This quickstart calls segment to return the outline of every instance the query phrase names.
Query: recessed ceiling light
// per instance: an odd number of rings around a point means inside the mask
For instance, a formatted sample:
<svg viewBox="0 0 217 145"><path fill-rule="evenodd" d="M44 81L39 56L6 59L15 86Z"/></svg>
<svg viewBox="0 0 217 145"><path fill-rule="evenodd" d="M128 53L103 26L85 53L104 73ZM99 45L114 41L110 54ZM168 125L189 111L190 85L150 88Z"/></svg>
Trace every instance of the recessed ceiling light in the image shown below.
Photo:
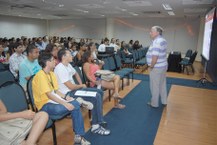
<svg viewBox="0 0 217 145"><path fill-rule="evenodd" d="M172 11L168 11L168 13L169 15L174 16L176 14Z"/></svg>
<svg viewBox="0 0 217 145"><path fill-rule="evenodd" d="M83 12L85 13L89 13L89 11L84 10Z"/></svg>
<svg viewBox="0 0 217 145"><path fill-rule="evenodd" d="M64 7L64 4L59 4L59 7Z"/></svg>
<svg viewBox="0 0 217 145"><path fill-rule="evenodd" d="M166 10L172 10L171 6L168 4L162 4L163 8Z"/></svg>
<svg viewBox="0 0 217 145"><path fill-rule="evenodd" d="M124 11L128 11L125 9L121 9L121 11L126 12Z"/></svg>
<svg viewBox="0 0 217 145"><path fill-rule="evenodd" d="M130 14L134 16L138 16L138 14L133 12L129 12Z"/></svg>

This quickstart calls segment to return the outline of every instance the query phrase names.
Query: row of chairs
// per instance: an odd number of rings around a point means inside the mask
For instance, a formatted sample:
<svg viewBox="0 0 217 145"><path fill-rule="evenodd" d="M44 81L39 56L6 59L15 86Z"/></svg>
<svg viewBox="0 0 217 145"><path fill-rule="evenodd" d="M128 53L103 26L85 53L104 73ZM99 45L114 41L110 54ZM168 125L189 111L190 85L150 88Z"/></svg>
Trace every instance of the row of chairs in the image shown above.
<svg viewBox="0 0 217 145"><path fill-rule="evenodd" d="M127 56L122 50L120 53L120 55L122 59L123 64L126 64L124 65L129 66L133 68L137 68L141 66L146 66L147 66L146 58L146 54L148 50L148 48L144 48L140 49L132 51L132 54ZM143 71L147 68L145 67L143 67L145 68L141 70Z"/></svg>
<svg viewBox="0 0 217 145"><path fill-rule="evenodd" d="M0 97L1 99L4 103L9 113L10 112L16 112L23 111L30 108L30 105L32 110L36 112L38 111L35 106L32 92L32 83L33 75L30 79L27 84L27 88L28 98L26 94L26 93L21 85L15 81L15 79L13 75L10 71L6 70L2 71L0 71ZM52 130L53 140L53 144L56 145L57 145L56 131L55 122L56 121L61 119L68 115L69 114L64 114L57 116L57 115L50 117L46 126L46 129L51 128Z"/></svg>
<svg viewBox="0 0 217 145"><path fill-rule="evenodd" d="M10 71L5 69L6 70L0 70L0 85L1 85L6 82L9 81L15 81L15 77L14 76Z"/></svg>
<svg viewBox="0 0 217 145"><path fill-rule="evenodd" d="M30 109L29 105L31 106L32 110L36 112L38 111L35 106L34 103L33 95L32 90L32 80L34 76L33 75L27 83L27 88L28 98L22 86L16 82L14 77L12 73L8 70L3 70L1 71L0 72L0 94L1 98L5 98L3 100L9 112L15 112L22 111L28 109ZM131 75L128 73L131 73L133 79L133 73L134 69L132 68L122 68L122 64L120 56L117 55L113 58L112 59L114 64L111 66L113 66L112 71L116 70L116 73L120 73L121 76L125 77ZM49 119L46 129L51 128L52 128L53 142L54 145L57 145L56 130L55 123L56 121L61 119L68 115L69 114L63 114L58 116L54 116L50 117L53 119ZM84 77L84 73L78 68L80 67L74 67L80 76L83 82L83 83L87 82L87 78ZM111 94L109 90L109 99L111 98ZM89 110L89 116L91 119L91 113ZM122 88L123 90L123 85Z"/></svg>
<svg viewBox="0 0 217 145"><path fill-rule="evenodd" d="M87 85L87 87L90 87L90 82L86 76L84 72L82 67L75 66L72 62L71 64L78 74L80 76L82 83ZM111 100L111 90L108 90L109 96L108 97L110 102ZM89 109L89 118L91 118L91 112ZM75 83L78 84L78 82L74 76ZM108 89L102 88L100 88L104 91L105 91Z"/></svg>
<svg viewBox="0 0 217 145"><path fill-rule="evenodd" d="M187 51L184 58L182 60L179 64L180 64L182 68L182 72L184 72L186 68L186 70L188 75L189 75L189 72L188 67L191 67L193 74L195 72L194 69L193 64L195 60L197 55L197 51L194 51L194 52L190 49L188 50Z"/></svg>
<svg viewBox="0 0 217 145"><path fill-rule="evenodd" d="M145 49L140 49L133 52L134 67L138 67L143 66L144 68L143 67L142 72L147 68L146 55L146 54L148 50L148 48L143 48Z"/></svg>
<svg viewBox="0 0 217 145"><path fill-rule="evenodd" d="M6 70L6 69L3 63L0 62L0 71L5 70Z"/></svg>
<svg viewBox="0 0 217 145"><path fill-rule="evenodd" d="M130 75L133 81L133 78L134 68L122 68L123 65L122 64L121 59L119 55L113 55L115 56L111 56L103 59L103 60L105 64L103 65L103 69L105 70L109 70L114 71L115 74L120 76L120 78L122 81L122 91L124 87L124 84L123 79L127 77L128 79L128 85L129 83Z"/></svg>

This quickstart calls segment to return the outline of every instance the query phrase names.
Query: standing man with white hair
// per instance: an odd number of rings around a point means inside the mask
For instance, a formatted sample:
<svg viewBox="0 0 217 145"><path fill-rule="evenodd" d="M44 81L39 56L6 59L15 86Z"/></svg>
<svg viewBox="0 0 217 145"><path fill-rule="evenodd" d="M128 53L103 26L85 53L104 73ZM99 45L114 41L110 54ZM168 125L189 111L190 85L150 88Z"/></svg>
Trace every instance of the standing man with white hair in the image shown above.
<svg viewBox="0 0 217 145"><path fill-rule="evenodd" d="M148 106L149 105L152 107L159 107L159 97L161 97L161 103L164 105L168 104L167 103L167 96L166 77L166 73L168 64L167 61L167 56L166 52L167 46L167 42L162 36L163 29L159 26L154 26L151 28L150 35L152 42L147 53L147 61L148 65L150 68L150 88L152 97L150 102L148 102Z"/></svg>

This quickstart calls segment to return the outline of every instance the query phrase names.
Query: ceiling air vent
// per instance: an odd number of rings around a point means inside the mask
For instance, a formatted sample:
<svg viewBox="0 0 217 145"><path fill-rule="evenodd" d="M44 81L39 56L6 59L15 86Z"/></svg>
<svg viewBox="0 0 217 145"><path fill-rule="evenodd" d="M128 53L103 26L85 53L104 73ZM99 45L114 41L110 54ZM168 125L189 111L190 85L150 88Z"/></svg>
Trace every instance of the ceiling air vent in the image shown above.
<svg viewBox="0 0 217 145"><path fill-rule="evenodd" d="M161 12L159 11L144 11L141 13L146 14L161 14Z"/></svg>
<svg viewBox="0 0 217 145"><path fill-rule="evenodd" d="M15 8L24 9L38 9L38 7L24 4L18 4L14 5L11 5L11 9Z"/></svg>
<svg viewBox="0 0 217 145"><path fill-rule="evenodd" d="M63 14L53 14L53 16L62 17L67 17L69 15Z"/></svg>

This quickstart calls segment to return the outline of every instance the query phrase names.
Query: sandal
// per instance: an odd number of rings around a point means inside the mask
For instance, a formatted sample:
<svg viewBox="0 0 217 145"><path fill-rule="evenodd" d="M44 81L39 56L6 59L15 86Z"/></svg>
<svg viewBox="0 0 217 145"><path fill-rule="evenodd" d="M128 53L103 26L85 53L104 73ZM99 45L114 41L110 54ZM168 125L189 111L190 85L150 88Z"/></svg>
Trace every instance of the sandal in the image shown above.
<svg viewBox="0 0 217 145"><path fill-rule="evenodd" d="M93 130L91 128L91 132L97 134L104 136L109 135L110 134L110 130L106 129L101 126L100 125L97 129Z"/></svg>
<svg viewBox="0 0 217 145"><path fill-rule="evenodd" d="M122 104L118 104L113 107L119 109L123 109L127 106Z"/></svg>
<svg viewBox="0 0 217 145"><path fill-rule="evenodd" d="M117 100L122 100L122 98L120 97L112 97Z"/></svg>
<svg viewBox="0 0 217 145"><path fill-rule="evenodd" d="M118 100L122 100L121 96L120 98L118 94L114 94L113 97L114 99Z"/></svg>

